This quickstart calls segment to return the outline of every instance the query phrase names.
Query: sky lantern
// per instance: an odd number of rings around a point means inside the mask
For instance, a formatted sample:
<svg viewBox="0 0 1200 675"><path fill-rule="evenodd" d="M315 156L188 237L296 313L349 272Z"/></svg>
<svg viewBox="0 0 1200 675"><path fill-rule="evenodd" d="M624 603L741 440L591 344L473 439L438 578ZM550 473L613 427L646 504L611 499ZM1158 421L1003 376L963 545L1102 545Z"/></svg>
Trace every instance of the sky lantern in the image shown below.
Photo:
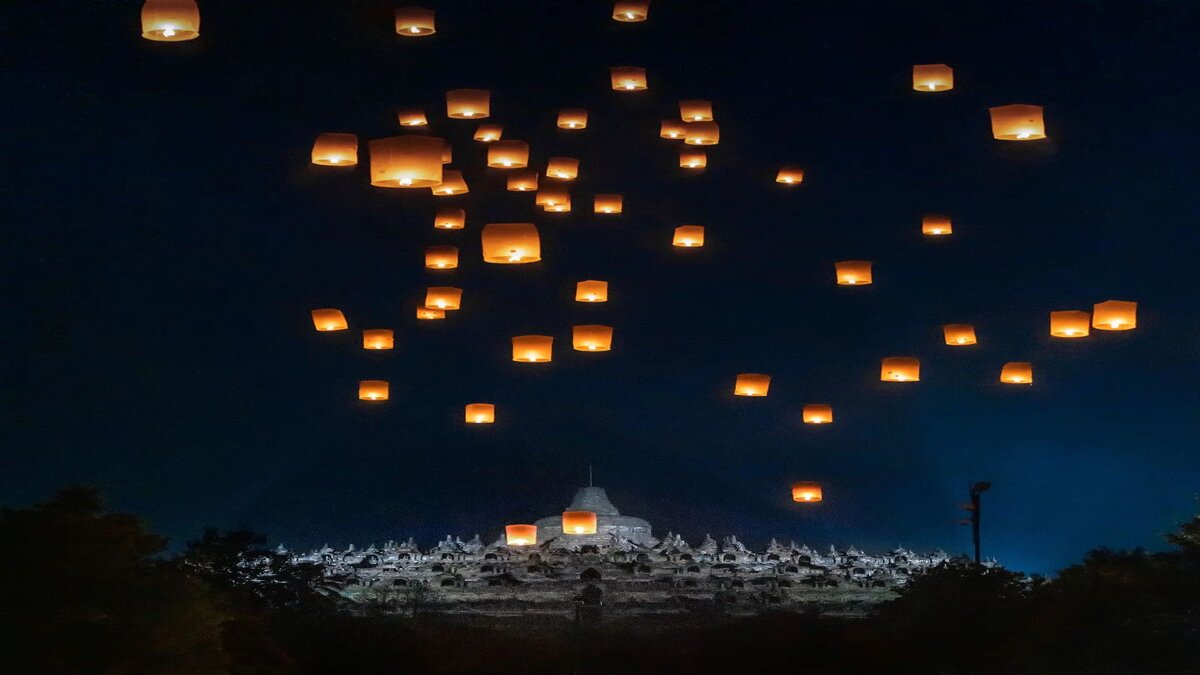
<svg viewBox="0 0 1200 675"><path fill-rule="evenodd" d="M444 169L441 183L430 187L432 194L439 196L450 196L466 194L469 190L461 171L452 169Z"/></svg>
<svg viewBox="0 0 1200 675"><path fill-rule="evenodd" d="M194 0L146 0L141 9L142 37L148 40L174 42L194 39L199 36L200 16L198 6Z"/></svg>
<svg viewBox="0 0 1200 675"><path fill-rule="evenodd" d="M542 207L544 211L558 213L567 213L572 211L570 195L566 194L564 198Z"/></svg>
<svg viewBox="0 0 1200 675"><path fill-rule="evenodd" d="M425 257L425 265L426 269L443 270L454 269L458 267L458 248L453 246L432 246L426 248Z"/></svg>
<svg viewBox="0 0 1200 675"><path fill-rule="evenodd" d="M1043 116L1043 110L1041 106L1022 104L1009 105L989 108L994 138L998 140L1015 141L1026 141L1037 140L1046 138Z"/></svg>
<svg viewBox="0 0 1200 675"><path fill-rule="evenodd" d="M822 488L818 483L804 482L802 483L797 483L792 486L792 498L794 502L803 503L812 503L821 502L823 498Z"/></svg>
<svg viewBox="0 0 1200 675"><path fill-rule="evenodd" d="M735 383L734 396L759 397L763 397L767 396L771 379L771 375L748 373L737 374Z"/></svg>
<svg viewBox="0 0 1200 675"><path fill-rule="evenodd" d="M495 408L494 404L488 403L472 403L465 406L465 422L472 424L490 424L495 422Z"/></svg>
<svg viewBox="0 0 1200 675"><path fill-rule="evenodd" d="M430 187L440 184L444 179L441 159L445 143L443 139L428 136L406 135L373 140L369 141L371 186L392 188L415 188Z"/></svg>
<svg viewBox="0 0 1200 675"><path fill-rule="evenodd" d="M833 422L833 410L831 405L825 404L808 404L803 407L802 417L805 424L828 424Z"/></svg>
<svg viewBox="0 0 1200 675"><path fill-rule="evenodd" d="M572 130L581 130L587 127L588 114L586 110L577 108L561 109L557 120L557 127Z"/></svg>
<svg viewBox="0 0 1200 675"><path fill-rule="evenodd" d="M535 363L548 362L552 360L552 353L553 337L544 335L522 335L511 338L512 348L512 360L516 362Z"/></svg>
<svg viewBox="0 0 1200 675"><path fill-rule="evenodd" d="M641 67L626 66L610 67L611 86L613 90L620 91L639 91L647 89L647 82L645 69Z"/></svg>
<svg viewBox="0 0 1200 675"><path fill-rule="evenodd" d="M418 307L416 310L416 318L419 320L439 320L447 318L444 310L438 309L433 309L422 307Z"/></svg>
<svg viewBox="0 0 1200 675"><path fill-rule="evenodd" d="M922 219L922 234L930 236L945 236L952 234L952 225L951 220L948 216L940 215L925 215Z"/></svg>
<svg viewBox="0 0 1200 675"><path fill-rule="evenodd" d="M1003 365L1000 376L1000 382L1008 384L1022 384L1031 385L1033 382L1033 372L1031 363L1027 362L1009 362Z"/></svg>
<svg viewBox="0 0 1200 675"><path fill-rule="evenodd" d="M920 380L920 363L918 359L910 357L887 357L881 360L881 380L895 382L916 382Z"/></svg>
<svg viewBox="0 0 1200 675"><path fill-rule="evenodd" d="M573 345L574 350L591 352L610 351L612 341L613 327L604 325L577 325L572 327Z"/></svg>
<svg viewBox="0 0 1200 675"><path fill-rule="evenodd" d="M348 167L356 165L358 161L358 142L356 134L342 133L320 133L314 142L311 154L311 162L318 165L329 166L343 166Z"/></svg>
<svg viewBox="0 0 1200 675"><path fill-rule="evenodd" d="M608 301L608 282L596 280L586 280L577 282L575 300L579 302L595 303Z"/></svg>
<svg viewBox="0 0 1200 675"><path fill-rule="evenodd" d="M1066 310L1062 311L1051 311L1050 316L1050 336L1064 338L1082 338L1088 336L1091 322L1091 316L1088 312L1075 310Z"/></svg>
<svg viewBox="0 0 1200 675"><path fill-rule="evenodd" d="M425 113L419 109L404 109L397 112L398 121L401 126L409 127L426 126L428 123Z"/></svg>
<svg viewBox="0 0 1200 675"><path fill-rule="evenodd" d="M528 144L524 141L514 140L492 142L488 147L487 165L492 168L511 169L527 167L530 152ZM534 172L534 182L536 187L536 172Z"/></svg>
<svg viewBox="0 0 1200 675"><path fill-rule="evenodd" d="M566 187L555 185L543 185L537 191L535 198L535 205L542 206L548 210L553 206L564 203L569 204L569 193Z"/></svg>
<svg viewBox="0 0 1200 675"><path fill-rule="evenodd" d="M597 530L597 517L596 513L589 511L565 511L562 515L562 529L564 534L575 535L588 535L595 534Z"/></svg>
<svg viewBox="0 0 1200 675"><path fill-rule="evenodd" d="M616 194L598 194L594 196L594 212L598 214L618 214L622 213L623 201L622 195Z"/></svg>
<svg viewBox="0 0 1200 675"><path fill-rule="evenodd" d="M381 380L364 380L359 382L359 399L367 401L386 401L389 397L389 382Z"/></svg>
<svg viewBox="0 0 1200 675"><path fill-rule="evenodd" d="M622 22L641 22L646 20L648 14L649 0L618 0L614 5L612 18L617 21Z"/></svg>
<svg viewBox="0 0 1200 675"><path fill-rule="evenodd" d="M409 6L395 9L395 29L397 34L409 37L418 37L431 35L436 32L434 12L429 9Z"/></svg>
<svg viewBox="0 0 1200 675"><path fill-rule="evenodd" d="M322 332L326 332L346 330L348 326L345 316L341 310L332 308L316 309L312 310L311 314L314 325L317 331Z"/></svg>
<svg viewBox="0 0 1200 675"><path fill-rule="evenodd" d="M687 125L684 140L685 144L690 145L716 145L719 141L719 126L714 122L695 122Z"/></svg>
<svg viewBox="0 0 1200 675"><path fill-rule="evenodd" d="M682 120L688 122L710 122L714 119L711 102L706 100L685 100L679 102L680 114Z"/></svg>
<svg viewBox="0 0 1200 675"><path fill-rule="evenodd" d="M435 216L434 225L435 229L464 229L466 217L465 210L461 208L451 207L439 207Z"/></svg>
<svg viewBox="0 0 1200 675"><path fill-rule="evenodd" d="M943 328L945 343L948 345L956 346L975 345L977 341L974 327L969 324L945 324Z"/></svg>
<svg viewBox="0 0 1200 675"><path fill-rule="evenodd" d="M524 192L537 190L538 186L538 172L534 171L519 171L508 174L507 185L507 191L519 191Z"/></svg>
<svg viewBox="0 0 1200 675"><path fill-rule="evenodd" d="M537 540L537 529L536 525L524 524L510 524L505 527L506 544L511 547L518 546L528 546L535 545Z"/></svg>
<svg viewBox="0 0 1200 675"><path fill-rule="evenodd" d="M951 90L954 86L953 69L945 64L927 64L923 65L914 65L912 71L913 89L922 92L939 92Z"/></svg>
<svg viewBox="0 0 1200 675"><path fill-rule="evenodd" d="M503 126L498 124L490 124L481 124L477 129L473 138L477 141L488 143L499 141L503 132Z"/></svg>
<svg viewBox="0 0 1200 675"><path fill-rule="evenodd" d="M682 121L670 119L662 120L660 128L660 137L665 138L678 140L683 138L686 134L686 125Z"/></svg>
<svg viewBox="0 0 1200 675"><path fill-rule="evenodd" d="M1093 305L1092 326L1098 330L1128 330L1136 328L1136 320L1137 302L1110 300Z"/></svg>
<svg viewBox="0 0 1200 675"><path fill-rule="evenodd" d="M534 223L490 223L485 225L481 233L483 258L485 262L500 264L518 264L540 262L540 236Z"/></svg>
<svg viewBox="0 0 1200 675"><path fill-rule="evenodd" d="M853 260L847 261L836 262L835 267L838 285L867 285L872 283L872 264L870 261Z"/></svg>
<svg viewBox="0 0 1200 675"><path fill-rule="evenodd" d="M701 247L704 243L704 227L696 225L684 225L675 228L672 244L677 247Z"/></svg>
<svg viewBox="0 0 1200 675"><path fill-rule="evenodd" d="M696 150L681 150L680 155L680 168L697 170L705 168L707 164L707 156L704 151Z"/></svg>
<svg viewBox="0 0 1200 675"><path fill-rule="evenodd" d="M426 309L435 309L447 311L456 310L460 309L462 293L462 289L454 287L428 287L424 305Z"/></svg>
<svg viewBox="0 0 1200 675"><path fill-rule="evenodd" d="M457 89L448 91L446 95L447 114L449 118L460 119L482 119L490 116L490 91L474 89Z"/></svg>
<svg viewBox="0 0 1200 675"><path fill-rule="evenodd" d="M797 185L803 182L804 178L804 170L800 168L791 166L784 166L779 169L775 180L778 183L790 186Z"/></svg>
<svg viewBox="0 0 1200 675"><path fill-rule="evenodd" d="M363 348L369 350L392 350L394 347L394 332L389 329L367 329L363 331Z"/></svg>
<svg viewBox="0 0 1200 675"><path fill-rule="evenodd" d="M579 164L579 160L574 158L562 157L553 157L549 159L545 173L548 178L553 178L563 180L573 180L578 177Z"/></svg>

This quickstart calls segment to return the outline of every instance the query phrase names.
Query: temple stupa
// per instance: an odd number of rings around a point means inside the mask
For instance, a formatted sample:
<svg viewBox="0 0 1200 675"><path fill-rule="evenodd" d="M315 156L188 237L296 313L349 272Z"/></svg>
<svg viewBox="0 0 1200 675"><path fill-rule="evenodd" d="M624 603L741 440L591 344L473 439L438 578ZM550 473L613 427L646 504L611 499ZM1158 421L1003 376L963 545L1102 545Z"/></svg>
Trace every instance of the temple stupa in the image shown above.
<svg viewBox="0 0 1200 675"><path fill-rule="evenodd" d="M650 523L640 518L622 515L609 500L603 487L583 487L578 489L570 505L564 511L590 511L597 514L597 530L595 534L589 535L563 534L561 514L545 517L536 521L538 544L550 542L552 547L574 547L588 545L603 547L618 545L624 540L640 546L652 547L659 542L652 536Z"/></svg>

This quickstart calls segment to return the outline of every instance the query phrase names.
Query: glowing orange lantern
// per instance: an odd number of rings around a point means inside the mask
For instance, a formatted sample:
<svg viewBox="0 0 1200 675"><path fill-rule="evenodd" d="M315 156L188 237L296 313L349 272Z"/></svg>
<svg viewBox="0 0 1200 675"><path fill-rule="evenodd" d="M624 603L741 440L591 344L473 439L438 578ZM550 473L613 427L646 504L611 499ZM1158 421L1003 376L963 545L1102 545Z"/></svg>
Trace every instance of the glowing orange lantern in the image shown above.
<svg viewBox="0 0 1200 675"><path fill-rule="evenodd" d="M530 152L527 142L515 140L493 142L488 149L487 163L488 167L505 169L516 168L523 168L527 166ZM534 173L535 184L536 186L536 173Z"/></svg>
<svg viewBox="0 0 1200 675"><path fill-rule="evenodd" d="M483 258L485 262L500 264L518 264L540 262L540 236L534 223L489 223L484 226L481 234Z"/></svg>
<svg viewBox="0 0 1200 675"><path fill-rule="evenodd" d="M951 220L948 216L938 215L925 215L922 220L922 234L932 236L943 236L952 234L952 224Z"/></svg>
<svg viewBox="0 0 1200 675"><path fill-rule="evenodd" d="M579 164L579 160L574 158L560 157L553 157L549 159L545 173L548 178L554 178L562 180L573 180L578 176Z"/></svg>
<svg viewBox="0 0 1200 675"><path fill-rule="evenodd" d="M552 361L553 336L537 335L524 335L512 337L512 360L516 362L538 363Z"/></svg>
<svg viewBox="0 0 1200 675"><path fill-rule="evenodd" d="M1050 333L1052 337L1069 338L1077 338L1088 337L1090 330L1091 316L1088 312L1073 310L1051 311L1050 316Z"/></svg>
<svg viewBox="0 0 1200 675"><path fill-rule="evenodd" d="M1041 106L1022 104L1016 104L989 108L994 138L998 140L1015 141L1037 140L1046 138L1043 116L1043 110Z"/></svg>
<svg viewBox="0 0 1200 675"><path fill-rule="evenodd" d="M506 543L509 546L526 546L535 545L537 541L537 528L535 525L523 524L512 524L505 527Z"/></svg>
<svg viewBox="0 0 1200 675"><path fill-rule="evenodd" d="M612 326L598 325L575 325L573 329L573 350L591 352L611 350L613 330Z"/></svg>
<svg viewBox="0 0 1200 675"><path fill-rule="evenodd" d="M958 346L973 345L977 343L975 331L973 326L968 324L948 324L943 326L944 336L946 345Z"/></svg>
<svg viewBox="0 0 1200 675"><path fill-rule="evenodd" d="M562 515L562 529L564 534L577 535L588 535L595 534L597 530L597 517L596 513L589 511L565 511Z"/></svg>
<svg viewBox="0 0 1200 675"><path fill-rule="evenodd" d="M684 140L685 144L692 145L716 145L719 141L719 126L714 122L695 122L687 125Z"/></svg>
<svg viewBox="0 0 1200 675"><path fill-rule="evenodd" d="M569 204L570 199L568 190L564 187L552 185L544 185L538 189L535 198L535 205L542 206L548 210L554 206L565 203Z"/></svg>
<svg viewBox="0 0 1200 675"><path fill-rule="evenodd" d="M680 247L701 247L704 243L704 227L695 225L683 225L674 229L673 246Z"/></svg>
<svg viewBox="0 0 1200 675"><path fill-rule="evenodd" d="M454 269L458 267L458 248L453 246L433 246L426 249L425 258L425 267L429 269L442 270Z"/></svg>
<svg viewBox="0 0 1200 675"><path fill-rule="evenodd" d="M482 119L490 116L490 91L473 89L458 89L449 91L446 95L447 113L448 117L458 119Z"/></svg>
<svg viewBox="0 0 1200 675"><path fill-rule="evenodd" d="M1130 330L1136 327L1137 302L1110 300L1093 305L1092 326L1098 330Z"/></svg>
<svg viewBox="0 0 1200 675"><path fill-rule="evenodd" d="M614 3L614 8L612 18L617 21L622 22L641 22L647 20L649 0L620 0Z"/></svg>
<svg viewBox="0 0 1200 675"><path fill-rule="evenodd" d="M833 422L833 410L831 405L825 404L808 404L803 407L803 422L806 424L828 424Z"/></svg>
<svg viewBox="0 0 1200 675"><path fill-rule="evenodd" d="M364 380L359 382L359 399L369 401L383 401L388 399L389 395L389 382L381 380Z"/></svg>
<svg viewBox="0 0 1200 675"><path fill-rule="evenodd" d="M882 360L881 367L881 380L895 382L916 382L920 380L920 363L918 359L910 357L887 357Z"/></svg>
<svg viewBox="0 0 1200 675"><path fill-rule="evenodd" d="M579 130L586 128L587 124L588 114L586 110L582 109L564 109L559 112L557 122L557 126L564 129Z"/></svg>
<svg viewBox="0 0 1200 675"><path fill-rule="evenodd" d="M1033 376L1032 365L1027 362L1010 362L1003 365L1000 377L1000 382L1010 384L1024 384L1031 385L1033 382Z"/></svg>
<svg viewBox="0 0 1200 675"><path fill-rule="evenodd" d="M419 109L405 109L399 111L397 116L399 125L409 127L424 126L428 124L425 113Z"/></svg>
<svg viewBox="0 0 1200 675"><path fill-rule="evenodd" d="M434 225L435 229L464 229L466 216L464 209L451 207L439 207L435 216Z"/></svg>
<svg viewBox="0 0 1200 675"><path fill-rule="evenodd" d="M705 151L696 151L686 150L680 152L680 167L687 169L702 169L706 167L707 161L707 157Z"/></svg>
<svg viewBox="0 0 1200 675"><path fill-rule="evenodd" d="M779 169L776 178L776 182L787 185L797 185L803 182L804 176L804 170L796 167L784 166Z"/></svg>
<svg viewBox="0 0 1200 675"><path fill-rule="evenodd" d="M444 310L436 309L432 309L421 307L416 308L416 318L419 320L439 320L447 318Z"/></svg>
<svg viewBox="0 0 1200 675"><path fill-rule="evenodd" d="M462 289L454 287L428 287L424 305L426 309L435 309L448 311L460 309L461 303Z"/></svg>
<svg viewBox="0 0 1200 675"><path fill-rule="evenodd" d="M927 64L925 65L914 65L912 70L913 90L927 92L938 92L951 90L954 86L953 69L945 64Z"/></svg>
<svg viewBox="0 0 1200 675"><path fill-rule="evenodd" d="M522 171L509 174L507 181L507 191L530 191L537 190L538 186L538 173L535 171Z"/></svg>
<svg viewBox="0 0 1200 675"><path fill-rule="evenodd" d="M503 132L503 126L498 124L483 124L478 127L474 135L474 140L487 143L494 142L500 140Z"/></svg>
<svg viewBox="0 0 1200 675"><path fill-rule="evenodd" d="M378 187L397 188L433 187L444 180L441 158L446 145L442 138L409 135L391 137L369 141L371 184Z"/></svg>
<svg viewBox="0 0 1200 675"><path fill-rule="evenodd" d="M199 36L200 16L198 6L194 0L146 0L141 9L142 37L154 41L182 41L194 39Z"/></svg>
<svg viewBox="0 0 1200 675"><path fill-rule="evenodd" d="M735 383L734 396L760 397L765 397L768 393L771 379L770 375L746 373L737 375Z"/></svg>
<svg viewBox="0 0 1200 675"><path fill-rule="evenodd" d="M622 195L616 194L597 194L594 198L594 212L598 214L618 214L622 213L623 201Z"/></svg>
<svg viewBox="0 0 1200 675"><path fill-rule="evenodd" d="M548 204L543 207L545 211L557 213L566 213L572 211L570 195L566 195L561 201L557 201L552 204Z"/></svg>
<svg viewBox="0 0 1200 675"><path fill-rule="evenodd" d="M710 121L714 120L711 101L702 100L684 100L679 103L680 112L682 120L688 122L697 122Z"/></svg>
<svg viewBox="0 0 1200 675"><path fill-rule="evenodd" d="M487 424L494 423L495 419L495 408L494 404L486 403L473 403L465 405L465 422L472 424Z"/></svg>
<svg viewBox="0 0 1200 675"><path fill-rule="evenodd" d="M872 283L872 263L868 261L852 260L854 261L844 261L835 263L835 267L838 285L867 285Z"/></svg>
<svg viewBox="0 0 1200 675"><path fill-rule="evenodd" d="M797 483L792 486L792 497L794 502L803 503L812 503L821 502L823 498L822 487L816 483Z"/></svg>
<svg viewBox="0 0 1200 675"><path fill-rule="evenodd" d="M315 309L311 311L312 320L317 331L324 332L346 330L348 326L345 316L341 310L329 308L330 309Z"/></svg>
<svg viewBox="0 0 1200 675"><path fill-rule="evenodd" d="M610 68L611 85L613 90L622 91L638 91L647 89L647 82L645 69L640 67L624 66Z"/></svg>
<svg viewBox="0 0 1200 675"><path fill-rule="evenodd" d="M607 281L589 280L577 282L575 300L578 302L607 302L608 298L608 285Z"/></svg>
<svg viewBox="0 0 1200 675"><path fill-rule="evenodd" d="M436 185L431 187L432 194L439 196L448 196L459 195L467 193L469 189L460 170L446 169L443 173L442 182Z"/></svg>
<svg viewBox="0 0 1200 675"><path fill-rule="evenodd" d="M358 161L358 141L356 135L344 133L322 133L315 140L311 154L311 162L318 165L329 166L355 166Z"/></svg>
<svg viewBox="0 0 1200 675"><path fill-rule="evenodd" d="M403 7L395 10L395 27L396 33L404 36L413 37L432 35L436 32L434 14L433 10L417 7Z"/></svg>
<svg viewBox="0 0 1200 675"><path fill-rule="evenodd" d="M363 348L369 350L390 350L394 348L394 334L392 330L388 329L368 329L363 331Z"/></svg>
<svg viewBox="0 0 1200 675"><path fill-rule="evenodd" d="M677 120L663 120L660 129L660 137L672 139L682 139L686 134L686 124Z"/></svg>

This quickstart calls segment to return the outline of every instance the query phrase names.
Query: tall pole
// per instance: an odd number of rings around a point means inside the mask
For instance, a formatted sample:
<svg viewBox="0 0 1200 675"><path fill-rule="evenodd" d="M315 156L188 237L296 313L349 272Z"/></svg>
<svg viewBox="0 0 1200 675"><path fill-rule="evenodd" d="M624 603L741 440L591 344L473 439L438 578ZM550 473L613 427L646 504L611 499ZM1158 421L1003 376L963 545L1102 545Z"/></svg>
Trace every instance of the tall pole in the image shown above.
<svg viewBox="0 0 1200 675"><path fill-rule="evenodd" d="M991 484L988 482L978 482L970 485L970 503L972 535L974 550L974 560L976 564L981 564L981 543L980 530L981 508L981 494L990 488Z"/></svg>

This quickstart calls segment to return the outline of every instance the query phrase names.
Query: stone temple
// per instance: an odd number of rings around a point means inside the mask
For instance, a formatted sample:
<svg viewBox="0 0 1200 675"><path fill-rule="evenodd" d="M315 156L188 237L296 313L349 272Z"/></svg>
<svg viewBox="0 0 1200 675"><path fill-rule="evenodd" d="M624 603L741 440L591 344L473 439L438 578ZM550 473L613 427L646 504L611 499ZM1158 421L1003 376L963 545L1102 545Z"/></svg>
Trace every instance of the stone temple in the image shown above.
<svg viewBox="0 0 1200 675"><path fill-rule="evenodd" d="M831 546L824 552L791 542L783 544L773 538L763 550L751 550L734 536L724 536L720 542L710 536L694 546L672 532L656 539L647 520L620 514L602 487L580 487L568 509L596 512L597 532L590 535L563 534L560 514L537 520L538 536L536 545L508 546L503 536L487 545L477 535L469 541L450 536L428 549L420 549L413 540L338 551L326 546L305 554L279 549L297 563L316 563L324 568L325 590L363 609L480 617L542 616L548 619L594 620L611 617L742 615L771 610L814 610L829 614L860 615L870 606L891 598L913 573L949 560L941 550L923 554L901 548L873 555L851 546L842 551Z"/></svg>

